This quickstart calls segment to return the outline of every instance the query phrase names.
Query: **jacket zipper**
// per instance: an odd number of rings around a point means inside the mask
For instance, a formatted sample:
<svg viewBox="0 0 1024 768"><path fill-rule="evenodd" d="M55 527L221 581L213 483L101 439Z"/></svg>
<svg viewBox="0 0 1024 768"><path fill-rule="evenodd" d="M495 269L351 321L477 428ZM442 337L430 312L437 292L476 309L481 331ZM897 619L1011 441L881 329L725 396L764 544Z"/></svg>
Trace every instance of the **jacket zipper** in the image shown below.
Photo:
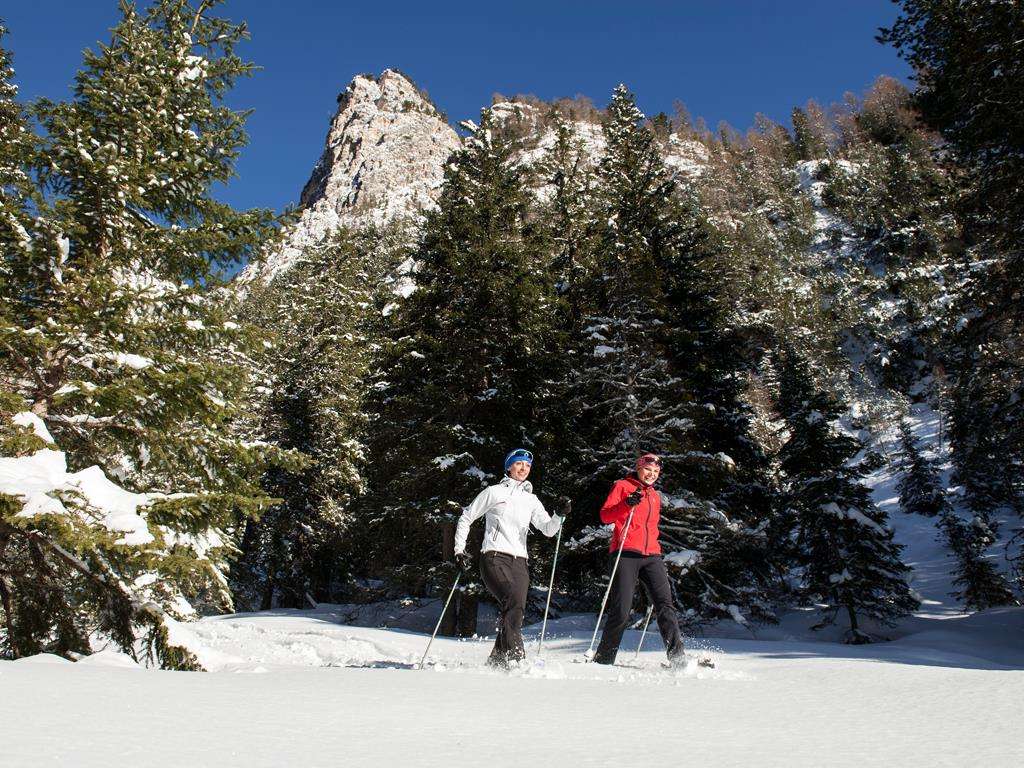
<svg viewBox="0 0 1024 768"><path fill-rule="evenodd" d="M649 525L651 513L652 511L650 498L647 489L644 489L644 494L647 498L648 504L647 517L645 523L645 541L643 553L646 557L649 553L648 551L649 535Z"/></svg>

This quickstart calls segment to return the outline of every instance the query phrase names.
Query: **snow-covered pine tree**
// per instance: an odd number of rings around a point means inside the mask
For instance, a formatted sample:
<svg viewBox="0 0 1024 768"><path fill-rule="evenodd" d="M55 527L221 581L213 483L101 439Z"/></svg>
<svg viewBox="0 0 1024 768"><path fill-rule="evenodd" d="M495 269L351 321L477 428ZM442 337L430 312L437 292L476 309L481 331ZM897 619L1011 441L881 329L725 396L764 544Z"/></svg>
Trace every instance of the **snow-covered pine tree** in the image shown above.
<svg viewBox="0 0 1024 768"><path fill-rule="evenodd" d="M32 218L29 206L38 194L27 172L31 158L36 148L36 138L29 129L26 115L17 98L18 88L13 81L14 75L12 56L3 45L7 30L0 20L0 245L5 253L26 253L32 243L26 228L31 225ZM0 275L0 280L8 281L13 259L5 259L4 270Z"/></svg>
<svg viewBox="0 0 1024 768"><path fill-rule="evenodd" d="M973 0L954 4L940 0L900 0L901 13L891 28L884 30L881 39L893 45L919 74L914 100L927 124L946 138L945 156L951 166L965 175L959 201L968 258L950 348L952 439L955 480L964 486L967 504L983 516L1003 506L1024 514L1024 429L1024 356L1024 208L1024 126L1024 58L1020 54L1021 30L1024 26L1024 8L1020 3Z"/></svg>
<svg viewBox="0 0 1024 768"><path fill-rule="evenodd" d="M865 371L872 381L900 392L913 391L941 355L940 340L953 279L951 253L959 246L960 228L956 217L953 181L935 159L938 137L922 127L908 90L893 78L881 77L841 121L842 144L837 151L837 161L831 164L823 197L827 205L843 222L842 238L831 266L851 283L845 302L845 341L853 358L864 358Z"/></svg>
<svg viewBox="0 0 1024 768"><path fill-rule="evenodd" d="M903 476L897 486L903 511L937 518L942 539L955 558L954 585L957 589L953 594L969 610L981 610L997 606L1018 604L1011 587L992 561L992 555L987 552L996 539L989 522L978 515L968 522L959 515L946 493L937 464L934 460L924 455L908 422L902 420L900 428L903 451Z"/></svg>
<svg viewBox="0 0 1024 768"><path fill-rule="evenodd" d="M1019 604L1007 579L999 572L992 559L991 546L997 540L989 522L978 515L967 522L951 509L946 509L940 519L939 526L946 543L954 555L956 563L953 584L956 590L953 594L969 610L983 610L994 607Z"/></svg>
<svg viewBox="0 0 1024 768"><path fill-rule="evenodd" d="M665 458L663 535L666 549L696 553L682 573L676 572L680 603L695 617L729 614L728 605L752 606L761 602L755 587L764 560L748 559L749 568L735 568L740 544L758 536L741 521L744 510L754 452L744 433L746 414L737 401L730 339L722 334L715 286L705 262L713 251L693 189L680 187L665 165L656 139L624 85L615 89L605 123L606 151L599 164L593 226L598 230L593 265L586 291L588 304L576 328L576 365L565 388L573 424L562 446L559 475L580 509L597 509L612 482L632 466L638 453L655 450ZM592 583L593 570L604 571L600 540L585 530L571 543L567 569L581 584ZM571 521L576 527L592 521L582 517Z"/></svg>
<svg viewBox="0 0 1024 768"><path fill-rule="evenodd" d="M559 325L565 329L574 328L587 302L584 292L592 266L596 233L593 214L596 178L591 155L572 125L556 113L553 144L534 169L536 177L546 191L539 213L539 222L549 228L547 235L551 244L551 267L565 317Z"/></svg>
<svg viewBox="0 0 1024 768"><path fill-rule="evenodd" d="M791 433L781 452L781 466L785 476L787 513L792 516L798 565L802 568L802 592L809 601L824 604L827 614L820 626L833 623L839 611L844 609L851 623L845 641L852 643L870 642L871 636L859 626L865 617L887 625L919 606L905 579L909 569L900 559L901 546L895 543L884 512L874 504L862 480L866 473L863 441L840 422L846 409L838 398L817 388L809 363L791 349L781 355L779 406Z"/></svg>
<svg viewBox="0 0 1024 768"><path fill-rule="evenodd" d="M55 500L26 511L23 496L5 495L0 528L23 567L10 576L19 653L87 651L87 637L96 630L135 656L142 635L163 666L196 667L196 659L173 639L170 618L193 614L191 602L224 608L232 603L224 572L234 522L262 508L268 500L257 484L263 464L288 458L272 446L248 443L231 429L247 380L244 362L256 332L236 322L225 293L218 289L225 274L276 234L274 215L262 210L238 212L211 196L212 185L230 179L238 152L245 142L244 117L221 101L236 79L252 70L234 51L246 28L211 14L216 2L158 0L143 13L125 1L109 43L87 53L69 102L35 104L40 146L28 160L39 194L20 247L5 238L0 360L5 397L51 433L59 450L37 455L63 479L51 492ZM144 498L142 528L126 536L95 494L68 491L63 459L72 470L82 470L118 498L106 476L114 477L132 493L131 510Z"/></svg>
<svg viewBox="0 0 1024 768"><path fill-rule="evenodd" d="M744 342L744 355L754 372L762 365L765 350L775 347L779 338L819 338L831 336L831 329L824 328L820 297L823 287L809 254L812 244L814 217L810 200L799 192L801 179L794 158L795 149L784 128L760 117L756 129L749 132L742 143L715 142L711 147L711 162L701 182L702 201L716 230L723 256L716 265L732 326Z"/></svg>
<svg viewBox="0 0 1024 768"><path fill-rule="evenodd" d="M254 322L277 331L277 340L266 364L269 395L263 429L268 441L303 453L310 461L300 468L272 467L262 483L267 493L283 500L247 523L241 545L242 555L231 573L235 591L255 608L300 607L310 603L335 600L352 564L345 556L354 533L347 530L354 500L366 489L363 474L367 422L366 405L368 375L378 344L381 275L390 274L394 264L380 263L387 252L380 247L381 236L370 230L354 233L339 229L327 242L307 248L302 258L267 287L255 289L247 300L247 312Z"/></svg>
<svg viewBox="0 0 1024 768"><path fill-rule="evenodd" d="M394 311L378 382L368 470L371 492L363 510L375 547L369 555L380 572L413 594L425 594L439 582L444 530L483 487L501 476L503 456L513 446L536 447L546 426L538 418L545 393L547 358L558 351L550 346L555 288L547 270L548 246L544 230L529 213L532 202L524 176L526 171L514 163L515 140L494 128L492 114L484 109L479 124L466 123L471 132L462 149L449 158L438 208L429 215L416 253L415 289ZM543 490L547 457L538 455L531 478Z"/></svg>
<svg viewBox="0 0 1024 768"><path fill-rule="evenodd" d="M936 461L924 455L912 430L911 425L903 419L900 423L900 435L903 453L903 474L897 486L901 509L906 513L933 517L948 514L950 506Z"/></svg>

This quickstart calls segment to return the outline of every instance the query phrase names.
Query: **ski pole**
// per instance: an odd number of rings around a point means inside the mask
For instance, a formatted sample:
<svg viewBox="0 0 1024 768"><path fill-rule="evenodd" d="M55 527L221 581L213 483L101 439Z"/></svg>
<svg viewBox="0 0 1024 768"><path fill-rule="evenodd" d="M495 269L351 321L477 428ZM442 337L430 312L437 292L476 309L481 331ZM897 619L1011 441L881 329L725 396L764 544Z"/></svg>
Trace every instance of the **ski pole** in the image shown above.
<svg viewBox="0 0 1024 768"><path fill-rule="evenodd" d="M643 642L646 634L653 611L653 603L651 603L648 608L641 636L635 653L634 660L637 660L641 651Z"/></svg>
<svg viewBox="0 0 1024 768"><path fill-rule="evenodd" d="M552 568L542 626L542 630L540 634L538 648L538 659L541 656L546 629L546 624L552 595L555 572L560 545L562 530L564 526L565 516L562 516L562 523L559 528L556 540L556 546L553 561Z"/></svg>
<svg viewBox="0 0 1024 768"><path fill-rule="evenodd" d="M610 593L629 529L637 506L631 507L627 521L622 533L622 538L610 577L608 586L604 595L595 627L588 650L585 655L588 660L593 657L593 647L596 640L596 637Z"/></svg>
<svg viewBox="0 0 1024 768"><path fill-rule="evenodd" d="M422 669L432 644L443 620L445 613L458 585L461 575L461 570L457 575L447 599L441 612L440 616L426 648L418 668Z"/></svg>

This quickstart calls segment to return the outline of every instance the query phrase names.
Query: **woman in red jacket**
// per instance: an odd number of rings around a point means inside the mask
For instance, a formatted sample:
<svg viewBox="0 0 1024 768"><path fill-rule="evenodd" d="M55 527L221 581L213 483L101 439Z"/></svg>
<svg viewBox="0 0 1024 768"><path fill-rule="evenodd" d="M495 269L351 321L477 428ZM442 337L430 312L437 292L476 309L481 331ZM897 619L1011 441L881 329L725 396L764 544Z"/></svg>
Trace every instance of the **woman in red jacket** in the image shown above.
<svg viewBox="0 0 1024 768"><path fill-rule="evenodd" d="M671 589L659 542L660 494L652 487L660 475L661 461L657 455L646 453L637 460L635 472L614 484L600 511L601 522L615 525L610 547L613 564L621 544L622 555L615 573L607 608L607 619L600 643L593 659L595 663L610 664L614 663L623 632L627 624L638 579L642 581L653 603L659 629L670 662L682 664L684 660L684 649ZM629 530L624 530L633 510Z"/></svg>

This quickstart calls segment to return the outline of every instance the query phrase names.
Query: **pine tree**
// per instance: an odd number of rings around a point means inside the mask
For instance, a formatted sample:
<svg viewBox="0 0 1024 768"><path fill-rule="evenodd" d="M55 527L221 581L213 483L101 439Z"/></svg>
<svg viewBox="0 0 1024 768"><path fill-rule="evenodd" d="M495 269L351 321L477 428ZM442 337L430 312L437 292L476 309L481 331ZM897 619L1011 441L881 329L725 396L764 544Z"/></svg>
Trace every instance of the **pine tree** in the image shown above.
<svg viewBox="0 0 1024 768"><path fill-rule="evenodd" d="M977 515L969 523L950 510L946 510L940 520L940 529L947 545L953 553L956 563L953 583L957 590L952 594L969 610L983 610L994 607L1019 604L1008 582L995 566L986 552L997 539L989 522Z"/></svg>
<svg viewBox="0 0 1024 768"><path fill-rule="evenodd" d="M741 144L717 144L712 147L712 161L702 191L702 202L707 206L721 244L722 257L716 267L730 311L730 324L741 337L746 360L754 371L763 364L764 350L777 346L776 338L828 338L831 334L823 329L820 295L827 287L815 273L818 265L810 259L814 217L810 201L798 192L802 180L794 160L794 145L781 127L762 118Z"/></svg>
<svg viewBox="0 0 1024 768"><path fill-rule="evenodd" d="M959 242L960 230L955 212L953 178L942 169L934 156L938 137L922 128L908 91L896 80L880 77L845 121L839 161L832 165L823 196L833 212L841 218L845 231L833 265L847 274L851 285L846 295L848 348L856 346L871 380L901 392L914 391L922 374L943 355L940 345L946 303L956 279L952 261Z"/></svg>
<svg viewBox="0 0 1024 768"><path fill-rule="evenodd" d="M222 101L236 78L252 71L233 51L246 28L211 15L212 2L194 6L184 0L161 0L142 13L125 1L109 43L87 53L68 103L39 102L33 109L41 144L27 160L36 189L34 217L14 239L29 242L23 247L4 238L0 360L5 397L46 424L72 470L94 466L133 492L160 493L144 511L148 529L132 542L104 525L80 498L61 497L70 514L17 515L22 503L8 495L0 521L6 547L18 550L21 567L13 576L14 618L22 654L46 649L85 652L87 632L96 627L134 656L137 634L147 634L151 650L165 666L195 667L195 657L171 640L169 616L190 616L191 604L224 608L232 604L224 573L234 522L261 509L268 501L256 482L264 462L290 460L272 446L248 443L234 429L247 382L245 364L258 332L236 322L228 295L220 287L227 272L275 235L274 216L265 210L238 212L211 197L211 186L229 179L244 139L244 114L230 109Z"/></svg>
<svg viewBox="0 0 1024 768"><path fill-rule="evenodd" d="M539 214L540 223L548 227L547 236L551 244L551 267L561 301L560 308L565 314L558 326L567 330L576 325L587 304L587 277L592 271L596 231L593 212L596 192L596 180L592 160L584 143L572 126L559 116L555 119L554 142L534 170L537 178L551 190Z"/></svg>
<svg viewBox="0 0 1024 768"><path fill-rule="evenodd" d="M904 420L900 425L904 475L897 486L900 496L900 505L904 512L938 518L938 525L942 539L953 555L956 562L953 582L957 590L952 594L970 610L981 610L992 607L1018 604L1009 583L993 564L986 552L996 539L989 523L981 516L976 516L968 523L957 513L946 494L936 462L924 455L908 423Z"/></svg>
<svg viewBox="0 0 1024 768"><path fill-rule="evenodd" d="M1024 340L1024 193L1020 180L1024 170L1024 64L1019 44L1024 21L1024 10L1019 3L991 3L974 0L954 4L943 0L901 0L901 16L879 38L893 45L920 75L914 98L926 123L946 138L945 156L952 167L963 174L960 204L968 262L955 308L958 314L947 367L952 376L951 431L956 481L964 486L969 507L987 514L1004 505L1024 514L1024 483L1019 468L1024 461L1024 374L1020 353Z"/></svg>
<svg viewBox="0 0 1024 768"><path fill-rule="evenodd" d="M904 474L897 486L902 510L909 514L917 514L929 517L947 514L950 506L944 490L936 462L923 454L909 424L905 421L900 422L900 431L903 454Z"/></svg>
<svg viewBox="0 0 1024 768"><path fill-rule="evenodd" d="M905 579L909 568L899 560L902 547L895 543L884 512L871 501L869 489L861 482L867 471L861 439L839 422L846 409L838 399L816 388L809 364L790 349L782 355L779 408L784 415L791 434L781 452L781 465L786 477L787 505L794 524L797 557L802 570L802 589L806 599L824 604L831 613L821 625L831 624L840 610L845 610L851 624L845 639L852 643L870 642L870 635L860 628L860 620L867 617L888 625L918 607Z"/></svg>
<svg viewBox="0 0 1024 768"><path fill-rule="evenodd" d="M36 148L36 139L29 129L24 111L17 99L18 88L13 81L14 75L12 56L2 45L7 30L0 21L0 245L5 253L27 255L32 242L26 227L31 227L30 202L38 203L38 195L26 171ZM10 278L13 258L4 259L4 270L0 275L5 284Z"/></svg>
<svg viewBox="0 0 1024 768"><path fill-rule="evenodd" d="M694 189L680 187L665 166L658 143L627 89L622 85L614 92L605 124L606 149L598 168L597 193L593 206L594 253L571 348L576 361L564 388L571 420L569 439L563 443L558 476L579 509L597 509L610 486L643 450L659 452L667 462L662 487L664 500L663 539L668 550L695 552L686 569L676 573L680 603L697 618L730 613L728 604L740 604L745 609L762 602L757 586L764 559L743 560L750 568L738 567L737 548L759 537L742 519L750 511L756 453L745 434L748 415L738 403L732 341L721 333L723 324L708 264L713 250ZM571 520L577 536L570 542L567 575L582 585L593 584L592 571L604 569L600 541L582 517Z"/></svg>
<svg viewBox="0 0 1024 768"><path fill-rule="evenodd" d="M295 607L339 598L344 578L351 571L352 507L365 490L364 463L366 457L368 376L378 344L381 275L395 265L382 263L381 236L370 230L355 234L341 229L323 244L309 247L304 256L270 285L248 297L248 306L254 322L277 330L278 338L266 367L270 372L263 386L270 392L262 431L269 442L302 452L310 460L304 466L272 468L264 479L265 491L283 500L246 525L240 561L231 573L236 588L254 608Z"/></svg>
<svg viewBox="0 0 1024 768"><path fill-rule="evenodd" d="M823 129L825 123L820 109L812 101L806 109L797 107L793 109L791 119L793 128L795 153L799 160L809 161L827 157L829 150L828 136Z"/></svg>
<svg viewBox="0 0 1024 768"><path fill-rule="evenodd" d="M438 208L429 215L416 253L415 290L394 311L379 376L371 444L370 493L363 512L374 538L373 563L409 593L424 594L441 574L443 536L461 510L484 486L500 477L503 457L512 446L536 447L545 427L537 418L547 393L545 382L554 301L552 279L546 268L547 244L543 229L532 218L525 170L514 163L515 141L494 128L490 111L485 109L462 149L449 160ZM531 478L542 489L546 466L539 456Z"/></svg>

